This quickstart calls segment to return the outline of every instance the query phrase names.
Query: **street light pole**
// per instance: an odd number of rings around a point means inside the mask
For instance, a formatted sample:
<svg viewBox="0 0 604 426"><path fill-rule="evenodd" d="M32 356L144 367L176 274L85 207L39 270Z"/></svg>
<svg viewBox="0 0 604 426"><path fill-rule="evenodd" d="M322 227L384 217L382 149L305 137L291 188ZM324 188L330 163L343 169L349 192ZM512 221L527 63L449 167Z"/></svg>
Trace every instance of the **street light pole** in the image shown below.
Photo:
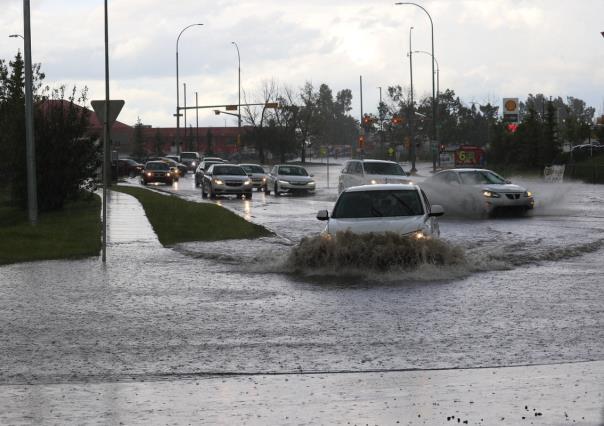
<svg viewBox="0 0 604 426"><path fill-rule="evenodd" d="M436 103L437 107L434 111L435 122L438 120L438 111L440 91L439 86L440 88L439 79L439 72L440 68L437 59L429 52L421 50L418 50L413 53L423 53L428 55L432 57L434 62L436 63ZM440 128L436 127L436 141L440 141L439 129ZM437 161L440 168L440 155Z"/></svg>
<svg viewBox="0 0 604 426"><path fill-rule="evenodd" d="M410 104L411 110L409 119L410 139L410 154L412 166L410 171L413 173L417 172L416 165L416 148L414 138L414 130L413 126L414 122L414 114L415 116L414 107L413 75L412 56L412 31L415 27L410 27L409 32L409 50L410 76Z"/></svg>
<svg viewBox="0 0 604 426"><path fill-rule="evenodd" d="M435 142L437 139L436 132L437 126L436 119L437 109L435 89L435 67L434 44L434 35L433 22L431 16L425 8L418 4L411 2L398 2L394 5L412 5L418 7L424 11L430 20L431 30L432 72L432 95L433 117L432 123L433 125L433 138ZM433 171L437 170L436 169L436 162L435 151L436 150L432 149L433 157Z"/></svg>
<svg viewBox="0 0 604 426"><path fill-rule="evenodd" d="M105 56L105 92L104 121L103 126L104 130L103 147L103 194L102 219L103 223L102 234L102 262L106 263L107 229L107 199L109 180L109 170L110 136L109 113L110 92L109 87L109 56L108 21L108 7L107 0L104 0L104 26Z"/></svg>
<svg viewBox="0 0 604 426"><path fill-rule="evenodd" d="M35 150L33 113L33 77L31 53L31 36L30 13L30 4L29 0L23 0L24 14L24 52L25 80L25 116L26 138L26 156L27 178L28 206L28 217L31 225L36 225L38 220L37 188L36 175ZM10 35L14 37L20 35Z"/></svg>
<svg viewBox="0 0 604 426"><path fill-rule="evenodd" d="M237 149L240 149L241 140L240 142L241 134L241 64L240 53L239 48L236 42L231 42L235 47L237 51L238 63L238 120L238 124L237 145Z"/></svg>
<svg viewBox="0 0 604 426"><path fill-rule="evenodd" d="M177 38L176 43L176 85L177 91L176 95L177 101L176 112L177 126L176 137L177 155L180 155L180 115L179 94L180 90L179 81L179 54L178 50L179 46L179 41L182 34L189 28L195 26L203 26L203 24L191 24L181 30Z"/></svg>

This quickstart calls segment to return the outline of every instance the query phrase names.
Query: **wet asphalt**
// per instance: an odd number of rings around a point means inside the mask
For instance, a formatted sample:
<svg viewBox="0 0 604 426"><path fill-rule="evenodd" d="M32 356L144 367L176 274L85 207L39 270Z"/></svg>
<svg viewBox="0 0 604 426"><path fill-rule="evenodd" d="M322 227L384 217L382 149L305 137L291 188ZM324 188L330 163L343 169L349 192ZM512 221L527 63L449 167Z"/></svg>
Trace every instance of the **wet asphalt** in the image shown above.
<svg viewBox="0 0 604 426"><path fill-rule="evenodd" d="M89 399L95 390L106 396L113 386L129 394L146 382L146 390L165 403L170 386L181 386L193 393L194 379L215 380L212 375L234 374L262 378L266 390L274 387L271 374L305 374L338 386L340 374L366 374L364 381L397 371L406 380L404 370L525 366L563 363L575 382L563 383L564 370L549 381L549 410L571 403L565 390L579 383L592 383L588 377L601 377L604 354L604 272L602 257L604 218L604 193L596 186L575 183L553 186L526 180L540 202L531 216L481 220L446 218L441 222L442 238L466 251L467 264L381 274L362 271L290 271L285 263L288 251L304 236L319 233L323 225L314 218L317 210L334 206L337 170L331 170L329 189L323 165L311 168L321 186L314 197L277 197L254 193L252 200L222 199L216 202L276 232L276 237L258 240L184 244L165 249L158 243L139 204L128 195L110 193L108 265L102 265L97 258L75 261L52 261L0 267L1 387L5 407L23 399L34 405L33 394L51 392L53 401L67 389ZM574 420L588 424L599 424L602 381L592 386ZM202 203L200 192L188 176L171 188L161 188ZM374 382L364 396L363 410L382 401ZM108 423L122 410L128 423L136 423L136 409L118 404ZM4 423L29 423L26 410L15 409L11 417L0 418ZM290 398L280 406L293 409L299 389L295 385L281 391ZM339 412L326 410L336 416L300 417L301 423L333 422ZM425 385L435 393L434 404L441 400L446 377L437 385ZM469 372L468 381L484 389L486 376ZM88 417L70 417L88 422L94 420L98 406L90 403ZM531 383L517 389L516 397L531 394ZM256 402L276 397L272 391L263 391ZM537 378L539 366L518 374ZM267 424L262 418L247 417L248 423ZM177 417L174 423L186 423L197 417ZM170 416L149 417L166 424ZM237 378L232 386L238 390L245 379ZM208 423L230 423L219 416ZM373 417L394 423L395 416ZM235 389L222 400L237 399ZM269 423L289 423L275 416ZM586 365L585 370L571 370L573 365ZM53 404L41 403L42 413ZM223 408L224 419L232 419ZM150 404L159 410L159 401Z"/></svg>

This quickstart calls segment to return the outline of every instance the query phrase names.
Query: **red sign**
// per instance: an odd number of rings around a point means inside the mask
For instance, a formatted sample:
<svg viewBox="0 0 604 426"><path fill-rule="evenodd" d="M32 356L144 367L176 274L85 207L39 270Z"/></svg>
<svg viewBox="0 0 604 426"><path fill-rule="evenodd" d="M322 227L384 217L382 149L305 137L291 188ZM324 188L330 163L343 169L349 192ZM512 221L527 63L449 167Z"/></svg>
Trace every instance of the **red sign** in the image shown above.
<svg viewBox="0 0 604 426"><path fill-rule="evenodd" d="M486 156L485 155L485 151L481 148L473 146L462 146L454 152L455 164L456 167L462 166L467 167L481 167L485 165Z"/></svg>

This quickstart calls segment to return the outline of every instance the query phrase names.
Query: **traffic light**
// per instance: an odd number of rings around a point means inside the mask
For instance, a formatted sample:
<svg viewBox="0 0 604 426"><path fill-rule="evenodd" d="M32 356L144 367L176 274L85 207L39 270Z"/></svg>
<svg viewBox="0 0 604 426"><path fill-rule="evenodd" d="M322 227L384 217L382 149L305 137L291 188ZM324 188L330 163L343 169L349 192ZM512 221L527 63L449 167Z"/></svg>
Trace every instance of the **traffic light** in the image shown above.
<svg viewBox="0 0 604 426"><path fill-rule="evenodd" d="M392 117L391 121L393 125L399 125L403 123L403 119L400 117L395 115L395 116Z"/></svg>
<svg viewBox="0 0 604 426"><path fill-rule="evenodd" d="M360 150L362 150L364 149L365 139L363 135L360 135L359 138L358 145Z"/></svg>

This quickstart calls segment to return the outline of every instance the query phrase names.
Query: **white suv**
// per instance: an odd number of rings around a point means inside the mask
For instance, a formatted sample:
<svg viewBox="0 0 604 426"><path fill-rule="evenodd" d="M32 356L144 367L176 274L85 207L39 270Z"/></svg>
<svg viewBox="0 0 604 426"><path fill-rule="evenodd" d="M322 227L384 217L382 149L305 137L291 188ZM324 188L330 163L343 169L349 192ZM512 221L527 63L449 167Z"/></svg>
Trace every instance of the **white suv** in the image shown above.
<svg viewBox="0 0 604 426"><path fill-rule="evenodd" d="M367 159L363 160L353 160L347 161L340 175L339 179L338 192L342 192L344 189L355 186L379 184L409 184L413 183L408 175L398 163L391 161L374 160Z"/></svg>

